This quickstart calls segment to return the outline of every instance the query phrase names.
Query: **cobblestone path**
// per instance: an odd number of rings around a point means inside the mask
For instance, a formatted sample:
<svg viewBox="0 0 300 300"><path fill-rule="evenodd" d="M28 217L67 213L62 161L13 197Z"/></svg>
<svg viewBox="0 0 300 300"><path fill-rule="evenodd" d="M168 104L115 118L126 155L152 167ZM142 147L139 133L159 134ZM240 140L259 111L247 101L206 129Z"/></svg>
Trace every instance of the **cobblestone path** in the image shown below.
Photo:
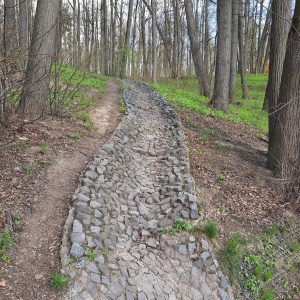
<svg viewBox="0 0 300 300"><path fill-rule="evenodd" d="M144 84L125 81L124 100L128 114L110 141L101 148L90 165L75 199L75 213L72 222L70 255L77 260L65 267L65 271L71 278L70 288L65 299L79 300L108 299L198 299L233 299L229 285L206 241L188 232L160 234L161 228L170 228L175 220L182 219L188 222L199 219L196 201L193 192L182 132L178 118L167 102L148 86Z"/></svg>

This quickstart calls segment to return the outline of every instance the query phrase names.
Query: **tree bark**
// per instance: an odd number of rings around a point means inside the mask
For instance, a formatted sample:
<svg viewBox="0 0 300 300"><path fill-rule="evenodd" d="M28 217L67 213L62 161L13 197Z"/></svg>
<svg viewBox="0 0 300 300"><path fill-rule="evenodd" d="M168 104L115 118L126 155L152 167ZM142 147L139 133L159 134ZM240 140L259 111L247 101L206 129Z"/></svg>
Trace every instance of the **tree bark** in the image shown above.
<svg viewBox="0 0 300 300"><path fill-rule="evenodd" d="M211 100L210 104L215 108L222 111L227 112L229 111L229 91L230 71L231 49L231 27L232 5L232 0L217 0L217 24L218 30L217 37L217 45L216 68L215 77L214 94Z"/></svg>
<svg viewBox="0 0 300 300"><path fill-rule="evenodd" d="M277 109L277 105L282 75L282 72L286 49L286 45L289 27L289 22L291 9L291 5L290 1L284 2L280 0L273 0L272 7L272 20L270 44L270 61L269 78L265 96L265 107L268 106L269 126L269 146L268 167L272 170L278 165L277 158L273 154L275 145L273 143L276 139L274 131L276 126L277 121L274 113Z"/></svg>
<svg viewBox="0 0 300 300"><path fill-rule="evenodd" d="M262 73L263 71L263 66L266 59L266 56L263 56L266 54L267 50L268 38L270 33L271 21L271 4L272 0L269 3L266 19L264 27L262 31L261 36L258 43L258 49L256 63L256 75ZM263 60L264 58L264 62Z"/></svg>
<svg viewBox="0 0 300 300"><path fill-rule="evenodd" d="M192 1L190 0L184 0L186 15L188 31L188 34L190 42L192 55L195 69L199 85L200 90L200 94L202 94L207 97L211 97L211 88L208 81L208 76L205 69L205 65L203 59L200 55L200 47L198 39L196 30L195 29L195 22L193 14L192 5Z"/></svg>
<svg viewBox="0 0 300 300"><path fill-rule="evenodd" d="M240 2L239 14L238 23L238 27L239 47L239 51L240 63L239 61L241 77L242 93L242 98L245 99L249 99L249 93L246 78L246 58L244 42L245 38L244 27L243 6L243 1L239 0Z"/></svg>
<svg viewBox="0 0 300 300"><path fill-rule="evenodd" d="M26 119L35 120L39 119L44 115L46 107L46 101L49 94L49 89L51 65L51 60L54 53L53 42L55 38L56 25L58 21L60 0L47 0L49 1L38 0L37 5L36 14L31 44L29 51L29 59L22 93L20 101L20 110Z"/></svg>
<svg viewBox="0 0 300 300"><path fill-rule="evenodd" d="M123 78L125 77L126 73L126 66L129 48L129 42L131 26L132 21L133 5L133 0L130 0L129 3L129 9L128 14L126 31L125 38L125 42L122 50L121 64L120 77Z"/></svg>
<svg viewBox="0 0 300 300"><path fill-rule="evenodd" d="M235 101L236 93L236 83L237 65L238 43L238 21L239 5L238 0L232 0L232 18L231 39L231 52L230 73L229 94L229 103L233 103Z"/></svg>
<svg viewBox="0 0 300 300"><path fill-rule="evenodd" d="M6 59L12 55L13 54L15 54L15 51L17 47L17 41L16 36L17 38L16 13L15 0L5 0L4 3L4 45L5 57Z"/></svg>
<svg viewBox="0 0 300 300"><path fill-rule="evenodd" d="M156 1L154 0L151 1L152 9L152 64L153 62L152 71L152 82L155 83L157 82L157 42L156 23Z"/></svg>
<svg viewBox="0 0 300 300"><path fill-rule="evenodd" d="M28 17L29 11L28 4L28 0L19 0L19 44L23 55L26 56L29 46L28 35L29 31L28 24Z"/></svg>
<svg viewBox="0 0 300 300"><path fill-rule="evenodd" d="M270 156L277 162L272 164L275 169L287 183L288 192L290 192L290 200L300 199L299 193L300 181L300 84L300 33L300 0L297 0L294 12L294 15L287 42L285 58L282 73L282 77L278 101L277 111L273 113L278 120L274 129L274 133L271 137L273 147L270 150Z"/></svg>

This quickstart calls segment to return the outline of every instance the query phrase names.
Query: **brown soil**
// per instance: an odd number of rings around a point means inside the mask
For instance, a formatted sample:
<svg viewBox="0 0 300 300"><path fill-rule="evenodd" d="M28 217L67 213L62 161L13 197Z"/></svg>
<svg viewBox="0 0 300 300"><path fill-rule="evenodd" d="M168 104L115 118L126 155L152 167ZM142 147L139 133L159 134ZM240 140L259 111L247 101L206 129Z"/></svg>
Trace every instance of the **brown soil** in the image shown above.
<svg viewBox="0 0 300 300"><path fill-rule="evenodd" d="M0 206L0 233L8 225L7 216L11 216L14 233L14 237L17 242L17 247L6 252L10 258L10 262L0 262L1 269L0 278L0 299L56 299L59 295L47 286L53 272L59 272L61 266L59 253L64 223L70 208L72 196L78 186L80 177L95 153L110 137L121 120L119 97L119 86L112 81L108 81L106 92L95 108L90 114L95 130L89 132L83 123L76 119L66 119L59 121L48 120L32 125L27 125L20 134L13 126L9 129L0 128L1 143L0 154ZM43 156L40 152L40 146L44 141L48 142L49 148Z"/></svg>

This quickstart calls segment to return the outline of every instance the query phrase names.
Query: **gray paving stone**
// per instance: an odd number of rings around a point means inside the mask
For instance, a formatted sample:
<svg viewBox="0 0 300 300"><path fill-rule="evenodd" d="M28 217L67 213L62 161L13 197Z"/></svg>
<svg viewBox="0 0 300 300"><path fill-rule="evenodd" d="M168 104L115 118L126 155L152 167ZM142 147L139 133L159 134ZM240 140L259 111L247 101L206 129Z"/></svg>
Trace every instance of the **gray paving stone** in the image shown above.
<svg viewBox="0 0 300 300"><path fill-rule="evenodd" d="M78 243L74 242L72 245L70 252L70 253L74 258L78 259L84 256L85 251L84 250Z"/></svg>
<svg viewBox="0 0 300 300"><path fill-rule="evenodd" d="M101 278L98 274L92 273L91 274L91 279L93 282L100 283L101 282Z"/></svg>

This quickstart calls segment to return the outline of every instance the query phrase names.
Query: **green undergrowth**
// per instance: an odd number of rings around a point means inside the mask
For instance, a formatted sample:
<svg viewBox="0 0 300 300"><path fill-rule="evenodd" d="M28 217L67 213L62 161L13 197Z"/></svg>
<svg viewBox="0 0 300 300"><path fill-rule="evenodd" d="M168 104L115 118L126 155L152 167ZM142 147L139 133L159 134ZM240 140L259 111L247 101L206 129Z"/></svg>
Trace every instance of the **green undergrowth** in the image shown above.
<svg viewBox="0 0 300 300"><path fill-rule="evenodd" d="M300 274L300 246L299 225L290 223L284 226L278 225L267 228L263 233L247 237L243 237L237 233L233 235L225 241L223 248L218 251L218 259L220 264L232 282L240 285L242 291L249 295L251 299L263 300L282 299L296 299L300 294L300 286L296 274Z"/></svg>
<svg viewBox="0 0 300 300"><path fill-rule="evenodd" d="M262 74L257 76L248 74L247 79L249 89L250 99L246 100L242 99L242 93L240 81L240 77L238 75L237 82L236 103L230 105L230 113L226 114L226 113L209 108L207 105L210 99L199 95L199 91L197 79L194 77L190 77L181 80L163 79L157 84L149 84L155 89L165 98L178 107L198 112L204 115L218 117L230 120L236 123L241 123L249 125L258 129L264 132L268 132L268 123L267 112L262 111L263 102L268 78L266 74Z"/></svg>
<svg viewBox="0 0 300 300"><path fill-rule="evenodd" d="M13 238L9 232L10 231L6 231L2 234L0 234L0 260L2 260L4 262L10 262L10 258L7 254L6 252L7 250L16 246L16 244Z"/></svg>
<svg viewBox="0 0 300 300"><path fill-rule="evenodd" d="M184 232L182 231L187 232L192 234L195 233L205 233L210 239L214 239L217 238L218 233L218 229L216 224L209 220L201 227L197 226L190 226L187 221L178 219L179 220L175 220L170 229L165 228L161 228L160 233L161 234L166 234L169 232L170 234L174 234Z"/></svg>
<svg viewBox="0 0 300 300"><path fill-rule="evenodd" d="M59 65L53 65L52 70L52 87L49 101L51 109L51 113L57 116L61 116L65 114L68 114L72 116L77 116L80 120L82 115L90 108L94 106L97 101L101 98L105 91L107 79L107 77L102 75L83 71L69 66ZM87 128L91 127L88 121Z"/></svg>

